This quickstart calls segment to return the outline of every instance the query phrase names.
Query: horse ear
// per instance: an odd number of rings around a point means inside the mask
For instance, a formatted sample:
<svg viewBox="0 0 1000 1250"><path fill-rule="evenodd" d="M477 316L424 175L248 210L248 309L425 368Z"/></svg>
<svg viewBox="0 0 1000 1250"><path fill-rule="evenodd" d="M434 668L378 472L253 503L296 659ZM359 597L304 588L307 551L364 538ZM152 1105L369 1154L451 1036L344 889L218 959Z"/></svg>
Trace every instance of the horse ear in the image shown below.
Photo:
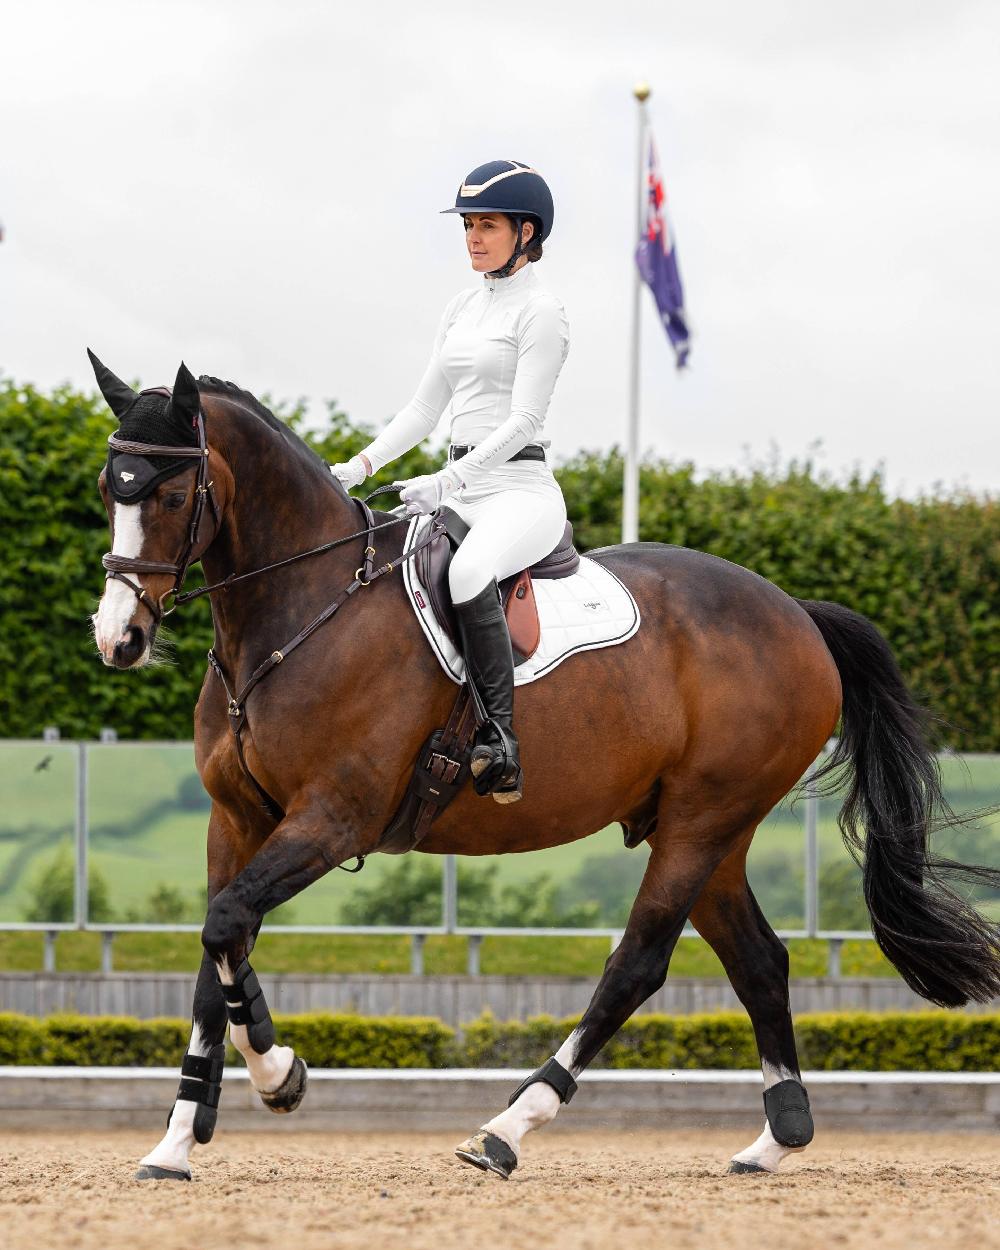
<svg viewBox="0 0 1000 1250"><path fill-rule="evenodd" d="M175 413L189 424L194 424L200 407L200 396L196 380L186 365L182 362L177 373L172 396L172 406Z"/></svg>
<svg viewBox="0 0 1000 1250"><path fill-rule="evenodd" d="M120 418L135 401L138 394L109 370L88 347L88 354L101 392L115 416Z"/></svg>

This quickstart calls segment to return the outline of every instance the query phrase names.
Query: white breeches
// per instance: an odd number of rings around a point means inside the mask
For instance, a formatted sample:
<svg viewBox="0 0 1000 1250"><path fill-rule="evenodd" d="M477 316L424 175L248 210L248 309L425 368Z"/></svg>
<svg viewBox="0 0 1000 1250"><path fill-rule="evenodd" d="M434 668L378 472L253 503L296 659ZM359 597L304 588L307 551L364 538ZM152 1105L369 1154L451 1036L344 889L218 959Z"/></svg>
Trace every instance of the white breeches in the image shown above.
<svg viewBox="0 0 1000 1250"><path fill-rule="evenodd" d="M562 493L552 480L556 489L519 489L513 486L470 500L462 493L448 500L446 504L470 526L469 532L452 559L449 569L449 582L453 602L463 603L475 597L495 578L499 581L520 571L541 559L555 548L561 537L566 523L566 508Z"/></svg>

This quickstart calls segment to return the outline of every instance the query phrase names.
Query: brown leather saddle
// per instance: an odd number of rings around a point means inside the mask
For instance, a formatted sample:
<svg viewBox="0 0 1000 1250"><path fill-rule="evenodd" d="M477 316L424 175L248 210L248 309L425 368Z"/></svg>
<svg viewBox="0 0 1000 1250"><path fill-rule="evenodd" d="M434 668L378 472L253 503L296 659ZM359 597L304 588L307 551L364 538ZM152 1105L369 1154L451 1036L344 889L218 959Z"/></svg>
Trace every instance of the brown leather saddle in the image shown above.
<svg viewBox="0 0 1000 1250"><path fill-rule="evenodd" d="M572 524L567 520L562 537L555 549L531 567L502 581L499 586L510 633L515 667L534 655L540 641L540 627L532 581L536 579L556 579L569 576L578 570L581 559L574 545ZM448 568L453 555L467 535L469 526L453 511L443 506L437 517L445 529L438 537L422 549L415 558L415 572L436 618L451 641L458 647L458 632L449 589Z"/></svg>
<svg viewBox="0 0 1000 1250"><path fill-rule="evenodd" d="M469 777L469 761L476 724L475 706L467 685L463 681L445 727L434 731L419 751L403 801L375 849L388 853L404 853L419 845L438 816L458 794ZM533 655L540 642L540 625L532 585L533 579L566 577L577 571L581 559L573 544L572 525L568 521L558 546L535 565L499 583L511 636L515 666ZM421 549L414 559L416 576L434 613L449 638L458 646L458 631L449 591L448 567L454 553L468 533L468 526L447 506L437 514L443 529L440 535Z"/></svg>

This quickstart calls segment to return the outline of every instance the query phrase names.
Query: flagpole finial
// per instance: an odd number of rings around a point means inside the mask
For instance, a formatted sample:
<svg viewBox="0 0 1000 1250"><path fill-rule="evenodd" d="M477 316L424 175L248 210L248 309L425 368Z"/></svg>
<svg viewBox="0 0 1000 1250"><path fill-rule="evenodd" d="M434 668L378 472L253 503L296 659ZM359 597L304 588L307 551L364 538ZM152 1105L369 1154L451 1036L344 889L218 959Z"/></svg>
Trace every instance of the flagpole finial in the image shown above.
<svg viewBox="0 0 1000 1250"><path fill-rule="evenodd" d="M651 87L646 81L638 81L633 88L633 93L635 97L640 103L644 103L651 94Z"/></svg>

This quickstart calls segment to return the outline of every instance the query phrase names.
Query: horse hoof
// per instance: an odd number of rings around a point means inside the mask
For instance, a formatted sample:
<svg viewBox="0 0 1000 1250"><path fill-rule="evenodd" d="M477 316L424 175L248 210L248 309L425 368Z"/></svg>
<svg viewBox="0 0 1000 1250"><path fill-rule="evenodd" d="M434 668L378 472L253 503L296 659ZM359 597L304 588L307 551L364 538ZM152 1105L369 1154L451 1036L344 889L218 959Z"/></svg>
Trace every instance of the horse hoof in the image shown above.
<svg viewBox="0 0 1000 1250"><path fill-rule="evenodd" d="M191 1181L191 1172L161 1167L156 1165L143 1164L138 1169L134 1178L139 1181L154 1180Z"/></svg>
<svg viewBox="0 0 1000 1250"><path fill-rule="evenodd" d="M507 1181L517 1165L517 1157L512 1149L501 1139L484 1128L474 1135L456 1149L456 1155L463 1161L483 1171L492 1171Z"/></svg>
<svg viewBox="0 0 1000 1250"><path fill-rule="evenodd" d="M300 1057L296 1056L286 1079L276 1090L269 1092L261 1092L260 1096L265 1105L275 1113L284 1114L294 1111L300 1104L305 1096L308 1078L306 1064Z"/></svg>
<svg viewBox="0 0 1000 1250"><path fill-rule="evenodd" d="M728 1174L742 1174L767 1173L766 1169L755 1163L751 1162L744 1162L734 1159L729 1163Z"/></svg>

